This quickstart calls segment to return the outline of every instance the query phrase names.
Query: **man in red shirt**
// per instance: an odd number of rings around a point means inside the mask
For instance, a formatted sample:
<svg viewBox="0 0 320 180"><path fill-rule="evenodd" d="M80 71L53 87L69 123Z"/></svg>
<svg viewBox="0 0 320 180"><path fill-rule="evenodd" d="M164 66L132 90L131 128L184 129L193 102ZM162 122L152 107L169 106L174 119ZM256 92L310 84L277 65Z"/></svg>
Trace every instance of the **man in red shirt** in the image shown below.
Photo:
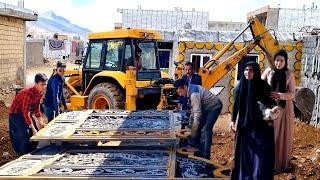
<svg viewBox="0 0 320 180"><path fill-rule="evenodd" d="M31 113L34 113L37 118L40 128L43 128L46 124L42 121L40 107L40 102L44 91L46 87L47 77L44 73L38 73L35 77L35 83L33 87L29 88L25 88L20 91L15 97L10 108L9 113L9 119L10 137L12 145L15 151L20 155L26 154L36 149L36 144L30 142L30 137L36 134L38 129L35 122L31 117Z"/></svg>

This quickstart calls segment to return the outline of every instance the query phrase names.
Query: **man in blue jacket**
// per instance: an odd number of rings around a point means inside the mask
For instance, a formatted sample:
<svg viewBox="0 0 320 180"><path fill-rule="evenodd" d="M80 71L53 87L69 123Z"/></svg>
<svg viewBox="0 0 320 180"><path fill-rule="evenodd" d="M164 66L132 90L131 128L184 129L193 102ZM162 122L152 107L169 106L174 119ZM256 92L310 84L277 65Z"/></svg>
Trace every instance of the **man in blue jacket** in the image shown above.
<svg viewBox="0 0 320 180"><path fill-rule="evenodd" d="M63 62L59 61L57 63L56 72L52 75L48 81L44 102L44 111L47 117L49 122L56 117L59 113L59 106L61 102L65 110L67 109L66 103L63 92L65 78L64 77L64 73L66 66L67 65Z"/></svg>
<svg viewBox="0 0 320 180"><path fill-rule="evenodd" d="M200 87L202 83L201 76L197 75L199 74L194 73L194 67L192 63L191 62L187 62L185 65L185 73L187 73L182 76L182 79L186 81L188 85L193 84L200 85ZM178 109L185 110L190 110L189 98L187 97L180 96L179 98Z"/></svg>
<svg viewBox="0 0 320 180"><path fill-rule="evenodd" d="M186 74L182 76L182 80L183 79L187 82L188 86L190 84L194 84L202 86L201 85L202 83L201 76L195 73L194 72L194 67L192 63L191 62L187 62L185 65L185 70Z"/></svg>

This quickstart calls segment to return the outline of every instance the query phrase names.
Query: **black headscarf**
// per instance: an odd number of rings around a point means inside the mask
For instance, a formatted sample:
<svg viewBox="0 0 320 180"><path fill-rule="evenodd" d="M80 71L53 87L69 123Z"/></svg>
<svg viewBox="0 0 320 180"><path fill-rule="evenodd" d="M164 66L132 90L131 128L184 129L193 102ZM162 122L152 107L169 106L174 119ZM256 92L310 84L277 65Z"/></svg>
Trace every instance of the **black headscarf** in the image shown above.
<svg viewBox="0 0 320 180"><path fill-rule="evenodd" d="M236 87L234 93L234 99L232 116L232 120L235 121L239 113L238 123L238 127L242 128L249 129L260 126L263 120L262 118L262 114L259 108L258 101L262 102L264 104L268 104L270 100L269 96L271 91L271 87L266 82L261 79L261 71L259 65L255 62L248 62L244 67L251 66L253 70L253 79L249 81L245 78L244 74L241 78L239 83Z"/></svg>
<svg viewBox="0 0 320 180"><path fill-rule="evenodd" d="M248 81L244 75L243 75L240 81L239 98L239 122L241 126L247 127L251 126L255 124L254 118L255 118L254 112L254 108L256 100L256 96L258 95L260 85L262 80L261 79L261 73L259 65L255 62L248 62L245 67L246 68L247 66L251 66L253 70L253 79L249 81L249 79Z"/></svg>
<svg viewBox="0 0 320 180"><path fill-rule="evenodd" d="M240 81L235 88L234 93L234 99L232 117L232 121L235 122L238 116L238 122L237 127L241 129L245 129L260 128L266 126L266 121L263 120L263 116L260 107L259 102L268 107L276 104L275 101L270 98L271 86L265 81L261 79L261 71L259 65L255 62L248 62L244 67L251 66L254 74L252 80L247 80L243 74Z"/></svg>
<svg viewBox="0 0 320 180"><path fill-rule="evenodd" d="M274 59L274 61L277 56L281 56L285 58L285 65L282 69L278 69L274 66L273 65L273 69L275 72L271 80L271 83L272 91L276 91L277 87L279 87L278 91L282 93L285 93L286 91L286 72L288 69L287 65L288 57L287 52L284 50L280 50L275 54ZM283 108L285 107L286 103L286 101L281 99L279 105Z"/></svg>

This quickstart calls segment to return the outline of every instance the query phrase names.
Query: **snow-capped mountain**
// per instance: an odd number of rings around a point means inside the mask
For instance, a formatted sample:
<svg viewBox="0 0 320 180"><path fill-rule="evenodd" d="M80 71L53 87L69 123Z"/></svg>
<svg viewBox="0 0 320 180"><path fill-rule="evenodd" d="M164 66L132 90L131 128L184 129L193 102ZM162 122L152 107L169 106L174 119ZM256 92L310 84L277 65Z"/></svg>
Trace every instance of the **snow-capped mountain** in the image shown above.
<svg viewBox="0 0 320 180"><path fill-rule="evenodd" d="M44 37L53 35L55 33L73 36L77 36L86 37L88 33L90 30L71 23L71 22L63 17L57 15L53 12L52 11L48 11L48 12L41 14L38 16L38 20L34 22L27 22L27 31L34 36L40 36Z"/></svg>

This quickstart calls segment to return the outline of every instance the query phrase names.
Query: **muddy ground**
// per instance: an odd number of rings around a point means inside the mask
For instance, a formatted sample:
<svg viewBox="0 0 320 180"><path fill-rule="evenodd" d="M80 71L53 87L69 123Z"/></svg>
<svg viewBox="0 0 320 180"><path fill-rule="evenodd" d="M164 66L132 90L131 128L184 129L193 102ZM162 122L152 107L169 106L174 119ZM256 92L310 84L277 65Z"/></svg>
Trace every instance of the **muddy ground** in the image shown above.
<svg viewBox="0 0 320 180"><path fill-rule="evenodd" d="M296 121L295 125L294 136L294 148L293 157L291 161L293 167L291 171L286 173L282 173L275 176L275 179L320 179L320 129L317 129L312 126ZM212 161L230 167L232 163L233 140L234 134L229 131L228 124L231 115L226 114L219 117L219 118L214 128L214 132L212 152ZM4 92L0 92L0 142L1 146L0 151L0 166L18 157L12 148L9 135L8 126L8 107L10 105L14 95L13 91L9 89ZM48 66L34 68L28 71L28 76L31 77L37 72L39 72L39 69L49 75L52 71L52 64L46 65ZM10 155L4 155L8 153Z"/></svg>

